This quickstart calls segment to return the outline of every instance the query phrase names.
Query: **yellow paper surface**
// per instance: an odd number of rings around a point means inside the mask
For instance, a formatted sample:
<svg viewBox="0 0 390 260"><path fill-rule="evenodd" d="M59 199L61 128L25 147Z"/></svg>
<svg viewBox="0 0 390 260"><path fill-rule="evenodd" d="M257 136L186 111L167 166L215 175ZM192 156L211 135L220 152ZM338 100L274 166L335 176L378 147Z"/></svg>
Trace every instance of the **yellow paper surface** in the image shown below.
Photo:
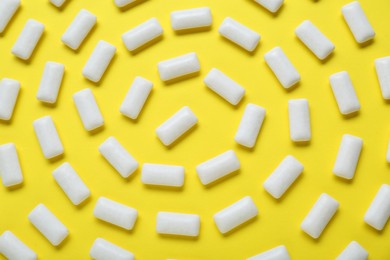
<svg viewBox="0 0 390 260"><path fill-rule="evenodd" d="M60 11L46 0L21 0L23 5L0 38L0 77L14 78L21 82L21 90L11 123L0 122L0 143L14 142L17 148L25 180L22 187L11 190L0 186L0 232L10 230L39 254L39 259L88 259L91 245L97 237L102 237L134 253L137 259L243 259L282 244L286 245L293 259L333 259L354 239L370 253L370 259L390 259L390 227L379 233L363 222L364 215L381 184L390 182L390 169L385 159L389 133L390 105L382 99L374 67L374 59L389 55L390 37L389 20L390 0L360 1L377 34L373 43L363 48L357 44L342 17L340 8L350 0L287 0L278 14L274 16L253 1L247 0L186 0L148 0L121 12L111 0L72 0ZM128 181L123 179L98 152L98 147L108 136L115 136L139 162L181 165L187 170L184 188L180 191L146 187L141 182L141 166ZM219 234L212 218L213 214L247 195L253 198L260 212L255 220L227 236ZM195 166L229 149L235 149L242 165L239 173L211 187L203 187L195 172ZM157 211L168 211L199 214L201 218L201 231L198 239L162 237L155 232ZM281 200L274 200L262 187L263 182L287 154L293 155L305 165L305 171ZM319 196L324 191L340 202L340 209L317 242L300 230L300 224ZM94 219L93 208L100 195L139 209L139 217L133 230L129 232ZM183 106L189 106L199 118L198 127L169 149L155 136L155 129ZM334 176L332 170L341 138L346 133L361 137L365 142L355 177L349 183ZM58 249L54 247L28 222L27 215L39 203L43 203L70 229L70 235ZM349 71L362 107L358 117L344 118L339 112L329 84L328 76L343 70ZM190 52L197 52L202 69L198 76L169 85L163 83L158 77L157 62ZM308 98L311 113L312 141L308 146L299 146L289 140L287 101L294 98ZM74 207L54 180L51 172L63 162L69 162L91 190L92 197L81 207ZM45 115L52 115L65 149L65 157L53 162L44 159L32 128L32 121ZM255 148L251 150L240 147L233 139L245 107L250 102L267 108L267 115ZM214 16L211 31L177 35L170 27L170 11L209 6ZM164 27L163 40L136 54L128 53L121 40L122 33L154 16ZM294 36L294 30L305 18L310 20L337 45L333 57L322 63ZM105 120L105 129L93 135L85 131L73 103L72 94L84 88L92 88ZM262 56L274 46L281 46L301 75L301 84L292 91L285 91L265 63ZM135 76L142 76L154 82L154 88L138 120L132 121L119 114L119 107ZM64 63L66 70L57 105L45 106L35 98L44 66L48 60ZM246 89L245 98L235 107L207 89L202 80L212 67L220 69ZM98 40L108 41L117 47L116 55L100 83L94 84L83 78L81 71ZM261 34L262 38L257 50L251 54L218 35L218 27L227 15ZM76 53L64 45L59 38L82 7L97 15L98 24ZM29 63L23 62L9 52L28 18L35 19L45 24L45 32Z"/></svg>

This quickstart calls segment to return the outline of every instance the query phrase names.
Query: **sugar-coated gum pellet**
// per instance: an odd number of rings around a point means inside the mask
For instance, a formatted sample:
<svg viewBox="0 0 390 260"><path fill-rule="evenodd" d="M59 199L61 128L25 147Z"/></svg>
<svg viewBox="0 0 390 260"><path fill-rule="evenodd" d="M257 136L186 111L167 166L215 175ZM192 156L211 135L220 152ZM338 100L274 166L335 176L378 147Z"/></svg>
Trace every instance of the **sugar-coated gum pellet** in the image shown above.
<svg viewBox="0 0 390 260"><path fill-rule="evenodd" d="M258 215L258 210L251 197L247 196L234 203L220 211L216 213L213 217L219 231L224 234L255 217Z"/></svg>
<svg viewBox="0 0 390 260"><path fill-rule="evenodd" d="M17 185L23 182L23 176L20 164L19 159L15 145L12 143L8 143L6 144L0 145L0 175L4 186L9 187Z"/></svg>
<svg viewBox="0 0 390 260"><path fill-rule="evenodd" d="M196 171L200 180L203 185L207 185L240 169L240 162L233 150L229 150L225 152L204 162L200 164L196 167Z"/></svg>
<svg viewBox="0 0 390 260"><path fill-rule="evenodd" d="M47 239L53 246L57 246L62 243L63 240L69 235L69 231L59 219L43 204L39 204L29 213L28 218L29 220L40 233L47 238Z"/></svg>
<svg viewBox="0 0 390 260"><path fill-rule="evenodd" d="M100 127L104 125L104 120L95 98L91 89L87 88L77 92L73 96L73 100L76 107L79 115L84 127L87 131L91 131Z"/></svg>
<svg viewBox="0 0 390 260"><path fill-rule="evenodd" d="M299 161L292 156L288 154L278 166L266 180L263 185L266 191L271 194L274 198L279 199L300 175L303 171L304 167Z"/></svg>
<svg viewBox="0 0 390 260"><path fill-rule="evenodd" d="M291 259L286 247L283 245L281 245L276 247L259 254L251 257L246 260L289 260Z"/></svg>
<svg viewBox="0 0 390 260"><path fill-rule="evenodd" d="M322 233L325 228L336 212L339 206L339 202L324 192L315 203L301 224L301 229L310 236L316 240Z"/></svg>
<svg viewBox="0 0 390 260"><path fill-rule="evenodd" d="M389 140L387 148L386 159L387 162L390 163L390 140Z"/></svg>
<svg viewBox="0 0 390 260"><path fill-rule="evenodd" d="M195 8L175 11L170 14L171 23L173 30L182 30L198 28L206 27L211 26L212 22L212 17L210 8L206 7L199 8Z"/></svg>
<svg viewBox="0 0 390 260"><path fill-rule="evenodd" d="M61 7L65 2L67 0L50 0L50 3L57 7Z"/></svg>
<svg viewBox="0 0 390 260"><path fill-rule="evenodd" d="M380 85L381 91L383 98L387 100L390 99L390 56L385 57L379 58L375 60L375 66L378 79Z"/></svg>
<svg viewBox="0 0 390 260"><path fill-rule="evenodd" d="M8 231L4 231L4 233L0 235L0 253L8 259L13 260L13 259L18 260L18 259L23 260L36 260L38 256L37 255L36 253L25 244L17 237L10 231L6 230Z"/></svg>
<svg viewBox="0 0 390 260"><path fill-rule="evenodd" d="M33 19L29 19L22 30L13 46L11 51L14 55L23 60L28 60L31 56L42 35L44 31L44 24Z"/></svg>
<svg viewBox="0 0 390 260"><path fill-rule="evenodd" d="M348 115L356 112L360 110L360 103L357 96L350 77L347 71L343 71L330 75L330 82L334 97L335 97L340 113L344 115Z"/></svg>
<svg viewBox="0 0 390 260"><path fill-rule="evenodd" d="M170 212L158 212L157 217L156 229L157 233L162 234L173 235L188 236L195 237L199 235L200 225L200 217L195 214L189 214Z"/></svg>
<svg viewBox="0 0 390 260"><path fill-rule="evenodd" d="M358 242L354 241L348 244L348 245L341 253L336 259L337 260L366 260L368 257L368 253Z"/></svg>
<svg viewBox="0 0 390 260"><path fill-rule="evenodd" d="M82 71L83 76L89 80L93 82L99 82L114 56L116 51L116 47L106 41L100 40L91 54L84 67Z"/></svg>
<svg viewBox="0 0 390 260"><path fill-rule="evenodd" d="M46 62L42 77L40 83L38 91L36 96L38 100L48 103L52 104L56 102L64 73L65 68L63 64L55 62L49 62Z"/></svg>
<svg viewBox="0 0 390 260"><path fill-rule="evenodd" d="M242 117L237 131L234 138L236 142L243 146L250 148L253 148L255 144L261 128L265 117L266 111L265 109L257 105L249 103L246 107L244 113Z"/></svg>
<svg viewBox="0 0 390 260"><path fill-rule="evenodd" d="M0 82L0 119L3 120L10 120L13 114L17 99L20 89L20 85L19 81L12 79L7 78L3 78Z"/></svg>
<svg viewBox="0 0 390 260"><path fill-rule="evenodd" d="M197 56L195 52L190 53L186 54L160 62L158 64L158 69L161 80L167 81L187 75L195 73L200 71L200 64Z"/></svg>
<svg viewBox="0 0 390 260"><path fill-rule="evenodd" d="M137 1L138 0L114 0L115 5L120 8L124 7L128 5Z"/></svg>
<svg viewBox="0 0 390 260"><path fill-rule="evenodd" d="M90 191L82 180L77 173L69 163L65 162L53 171L52 175L57 183L61 188L74 205L78 205L87 199L90 195Z"/></svg>
<svg viewBox="0 0 390 260"><path fill-rule="evenodd" d="M3 0L1 1L0 2L0 34L4 31L7 26L9 22L12 18L20 6L20 0Z"/></svg>
<svg viewBox="0 0 390 260"><path fill-rule="evenodd" d="M124 178L128 177L137 169L139 165L135 158L120 144L118 140L111 136L104 141L99 147L99 151L103 156L120 175Z"/></svg>
<svg viewBox="0 0 390 260"><path fill-rule="evenodd" d="M141 179L144 184L153 185L165 186L178 187L182 187L184 183L184 167L181 166L157 164L145 163L142 167L142 175Z"/></svg>
<svg viewBox="0 0 390 260"><path fill-rule="evenodd" d="M261 38L260 34L250 29L244 25L240 23L229 17L227 17L223 21L218 30L221 35L243 48L250 52L254 51L258 44Z"/></svg>
<svg viewBox="0 0 390 260"><path fill-rule="evenodd" d="M292 141L297 142L306 142L311 140L310 112L309 108L309 104L307 99L292 99L288 101L289 124L290 128L290 137Z"/></svg>
<svg viewBox="0 0 390 260"><path fill-rule="evenodd" d="M295 33L298 38L316 55L318 59L323 60L329 56L333 51L335 49L335 45L309 20L305 20L295 29Z"/></svg>
<svg viewBox="0 0 390 260"><path fill-rule="evenodd" d="M255 0L255 2L256 2L268 10L273 13L276 13L280 8L284 2L284 0Z"/></svg>
<svg viewBox="0 0 390 260"><path fill-rule="evenodd" d="M363 43L369 41L375 37L375 32L370 23L363 9L358 1L354 1L348 4L347 4L342 7L342 13L345 20L355 39L359 43Z"/></svg>
<svg viewBox="0 0 390 260"><path fill-rule="evenodd" d="M133 229L135 223L138 216L138 211L135 209L126 205L117 202L104 197L100 197L96 203L94 210L94 216L99 219L103 221L107 222L125 229L129 230Z"/></svg>
<svg viewBox="0 0 390 260"><path fill-rule="evenodd" d="M95 25L97 21L97 17L86 9L81 9L64 33L61 38L61 40L65 45L74 50L77 50L87 36Z"/></svg>
<svg viewBox="0 0 390 260"><path fill-rule="evenodd" d="M99 260L110 260L108 259L117 260L134 260L134 255L130 252L102 238L97 238L94 242L90 250L90 256L92 259Z"/></svg>
<svg viewBox="0 0 390 260"><path fill-rule="evenodd" d="M59 136L55 125L51 117L52 116L47 116L37 119L33 122L33 126L43 154L45 158L50 159L58 156L64 153L64 148Z"/></svg>
<svg viewBox="0 0 390 260"><path fill-rule="evenodd" d="M266 53L264 56L265 61L270 68L273 72L283 87L287 89L293 86L299 82L301 78L299 73L288 58L280 47L275 47Z"/></svg>
<svg viewBox="0 0 390 260"><path fill-rule="evenodd" d="M356 169L359 159L360 155L363 145L363 141L361 138L347 134L344 134L342 139L337 156L333 171L334 174L342 178L348 179L352 179L354 177Z"/></svg>
<svg viewBox="0 0 390 260"><path fill-rule="evenodd" d="M156 18L152 18L135 27L126 32L122 36L122 40L126 47L129 51L133 51L139 49L140 47L157 38L163 34L163 29L159 22Z"/></svg>
<svg viewBox="0 0 390 260"><path fill-rule="evenodd" d="M139 114L141 111L153 87L153 83L148 80L138 76L134 80L129 89L120 107L120 112L124 115L132 119L137 119Z"/></svg>
<svg viewBox="0 0 390 260"><path fill-rule="evenodd" d="M195 125L198 121L197 117L191 110L187 105L178 111L172 116L168 119L156 129L156 133L158 137L163 144L167 146L171 145L174 142L181 136Z"/></svg>
<svg viewBox="0 0 390 260"><path fill-rule="evenodd" d="M219 95L231 104L236 106L240 102L243 97L245 93L245 89L244 88L221 71L213 67L209 72L204 79L204 82L206 86Z"/></svg>
<svg viewBox="0 0 390 260"><path fill-rule="evenodd" d="M364 216L364 221L369 225L378 230L382 230L385 226L390 216L390 185L386 184L383 184L375 196Z"/></svg>

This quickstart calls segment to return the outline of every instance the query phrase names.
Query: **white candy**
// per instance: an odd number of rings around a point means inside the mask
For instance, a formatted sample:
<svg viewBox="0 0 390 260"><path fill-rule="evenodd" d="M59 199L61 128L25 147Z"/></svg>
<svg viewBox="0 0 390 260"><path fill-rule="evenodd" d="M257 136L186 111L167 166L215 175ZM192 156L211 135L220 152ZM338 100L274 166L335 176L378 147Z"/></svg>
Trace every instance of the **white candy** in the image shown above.
<svg viewBox="0 0 390 260"><path fill-rule="evenodd" d="M141 179L144 184L154 185L169 186L178 187L182 187L184 183L184 167L180 166L169 165L155 164L145 163L142 168L142 175Z"/></svg>
<svg viewBox="0 0 390 260"><path fill-rule="evenodd" d="M333 173L338 176L347 179L352 179L354 176L359 159L363 144L363 140L358 137L346 134L342 138L342 139L337 156L335 164L333 169Z"/></svg>
<svg viewBox="0 0 390 260"><path fill-rule="evenodd" d="M44 31L44 24L32 19L28 19L23 29L12 48L11 52L20 59L27 60L29 59Z"/></svg>
<svg viewBox="0 0 390 260"><path fill-rule="evenodd" d="M243 48L250 52L252 52L257 46L261 38L259 34L240 23L229 17L226 17L218 29L219 33L226 38Z"/></svg>
<svg viewBox="0 0 390 260"><path fill-rule="evenodd" d="M158 63L158 69L161 80L166 81L170 80L194 73L200 71L200 66L198 58L195 52L190 53L186 54L167 60Z"/></svg>
<svg viewBox="0 0 390 260"><path fill-rule="evenodd" d="M57 183L61 188L74 205L78 205L88 198L90 195L90 191L88 188L73 168L69 163L65 162L54 170L52 174Z"/></svg>
<svg viewBox="0 0 390 260"><path fill-rule="evenodd" d="M352 241L342 252L336 259L337 260L366 260L368 257L368 253L360 244L355 241Z"/></svg>
<svg viewBox="0 0 390 260"><path fill-rule="evenodd" d="M57 246L68 236L69 232L62 222L43 204L39 204L32 210L28 216L29 220L40 233L46 237L53 246Z"/></svg>
<svg viewBox="0 0 390 260"><path fill-rule="evenodd" d="M335 49L335 45L309 20L305 20L295 29L295 33L298 38L321 60L322 60L329 56L331 52Z"/></svg>
<svg viewBox="0 0 390 260"><path fill-rule="evenodd" d="M132 119L137 119L137 118L143 107L153 87L153 83L152 82L141 77L137 76L133 82L122 103L120 108L120 112L124 115Z"/></svg>
<svg viewBox="0 0 390 260"><path fill-rule="evenodd" d="M170 17L171 23L173 30L181 30L198 28L211 26L212 22L212 17L210 8L206 7L202 7L200 8L196 8L184 10L177 11L171 12Z"/></svg>
<svg viewBox="0 0 390 260"><path fill-rule="evenodd" d="M156 232L160 234L178 235L195 237L199 235L200 225L200 216L193 214L188 214L168 212L158 212L157 217Z"/></svg>
<svg viewBox="0 0 390 260"><path fill-rule="evenodd" d="M103 221L107 222L125 229L129 230L133 229L135 223L139 212L135 209L104 197L100 197L98 200L94 209L94 216L99 219Z"/></svg>
<svg viewBox="0 0 390 260"><path fill-rule="evenodd" d="M283 51L280 47L275 47L264 55L264 58L266 62L284 88L288 89L300 81L300 75Z"/></svg>
<svg viewBox="0 0 390 260"><path fill-rule="evenodd" d="M355 39L359 43L363 43L370 40L374 38L375 32L370 23L361 6L359 2L355 1L350 3L343 6L342 11L344 18L350 29Z"/></svg>
<svg viewBox="0 0 390 260"><path fill-rule="evenodd" d="M386 160L389 164L390 162L390 140L389 140L387 152L386 156Z"/></svg>
<svg viewBox="0 0 390 260"><path fill-rule="evenodd" d="M213 217L215 222L220 232L224 234L255 217L258 215L258 210L251 197L247 196L225 208L217 213Z"/></svg>
<svg viewBox="0 0 390 260"><path fill-rule="evenodd" d="M64 73L64 65L56 62L47 62L44 69L39 88L37 94L37 99L43 102L52 103L56 102Z"/></svg>
<svg viewBox="0 0 390 260"><path fill-rule="evenodd" d="M127 178L137 169L139 164L119 142L115 138L111 136L104 141L99 147L99 151L103 156L118 172L123 178Z"/></svg>
<svg viewBox="0 0 390 260"><path fill-rule="evenodd" d="M3 78L0 83L0 119L3 120L10 120L13 114L14 109L17 99L20 88L20 84L19 81L7 78Z"/></svg>
<svg viewBox="0 0 390 260"><path fill-rule="evenodd" d="M116 47L107 42L100 40L93 51L84 67L82 72L83 76L93 82L99 82L107 68L115 54L116 50Z"/></svg>
<svg viewBox="0 0 390 260"><path fill-rule="evenodd" d="M348 72L342 71L343 72L336 73L330 76L330 82L334 96L341 114L346 115L353 113L360 110L360 104Z"/></svg>
<svg viewBox="0 0 390 260"><path fill-rule="evenodd" d="M51 116L45 116L34 121L33 124L34 130L45 158L50 159L60 155L64 153L64 149L53 121Z"/></svg>
<svg viewBox="0 0 390 260"><path fill-rule="evenodd" d="M324 229L327 225L336 212L339 206L339 202L334 199L330 196L325 193L322 193L316 202L301 224L301 229L306 233L315 239L316 239L320 236Z"/></svg>
<svg viewBox="0 0 390 260"><path fill-rule="evenodd" d="M152 18L133 28L122 35L122 40L126 47L129 51L133 51L162 35L163 33L163 29L159 22L156 18Z"/></svg>
<svg viewBox="0 0 390 260"><path fill-rule="evenodd" d="M271 249L252 257L251 257L246 260L289 260L291 259L286 247L283 245L282 245Z"/></svg>
<svg viewBox="0 0 390 260"><path fill-rule="evenodd" d="M120 8L125 6L136 1L137 0L114 0L115 5Z"/></svg>
<svg viewBox="0 0 390 260"><path fill-rule="evenodd" d="M221 71L213 67L204 79L204 82L208 88L209 88L233 105L237 105L241 100L245 93L245 89L226 75Z"/></svg>
<svg viewBox="0 0 390 260"><path fill-rule="evenodd" d="M364 221L369 225L378 230L382 230L386 224L390 216L390 186L384 183L380 188L372 202L369 207L364 217Z"/></svg>
<svg viewBox="0 0 390 260"><path fill-rule="evenodd" d="M240 162L233 150L229 150L211 159L196 166L196 170L200 180L203 185L207 185L229 174L239 170L240 166Z"/></svg>
<svg viewBox="0 0 390 260"><path fill-rule="evenodd" d="M188 106L182 108L162 124L156 129L156 133L161 142L165 145L168 146L171 144L191 128L199 121L196 116L191 110Z"/></svg>
<svg viewBox="0 0 390 260"><path fill-rule="evenodd" d="M100 110L96 102L96 100L91 89L87 88L77 92L73 95L73 99L79 115L83 124L84 128L89 131L96 129L104 125L104 120Z"/></svg>
<svg viewBox="0 0 390 260"><path fill-rule="evenodd" d="M8 143L0 146L0 175L2 179L3 186L10 187L19 184L23 182L23 175L21 169L17 152L15 145L12 143Z"/></svg>
<svg viewBox="0 0 390 260"><path fill-rule="evenodd" d="M57 7L61 7L65 2L65 0L50 0L51 4L52 4Z"/></svg>
<svg viewBox="0 0 390 260"><path fill-rule="evenodd" d="M238 129L234 138L236 142L244 146L249 148L253 148L255 144L260 130L265 117L266 111L265 109L257 105L253 104L248 104L245 109L244 113L241 119Z"/></svg>
<svg viewBox="0 0 390 260"><path fill-rule="evenodd" d="M90 32L95 25L97 21L97 17L93 14L87 10L81 9L72 22L68 27L62 36L61 41L70 48L74 50L77 50L86 37Z"/></svg>
<svg viewBox="0 0 390 260"><path fill-rule="evenodd" d="M111 259L120 260L134 260L134 255L130 252L108 241L101 238L97 238L94 242L90 250L90 257L96 260L107 260Z"/></svg>
<svg viewBox="0 0 390 260"><path fill-rule="evenodd" d="M311 137L310 114L309 105L307 99L294 99L288 101L289 122L290 128L290 136L291 140L295 142L299 142L310 141Z"/></svg>
<svg viewBox="0 0 390 260"><path fill-rule="evenodd" d="M37 258L37 254L33 251L17 237L10 231L5 231L0 237L0 254L4 255L7 259L14 260L12 259L19 260L36 260Z"/></svg>
<svg viewBox="0 0 390 260"><path fill-rule="evenodd" d="M299 161L292 156L288 154L273 172L266 180L263 185L266 191L274 197L274 198L279 199L300 175L303 171L304 167Z"/></svg>
<svg viewBox="0 0 390 260"><path fill-rule="evenodd" d="M279 10L282 5L284 1L285 0L256 0L254 1L261 5L268 10L273 13L275 13Z"/></svg>
<svg viewBox="0 0 390 260"><path fill-rule="evenodd" d="M375 66L378 79L378 80L380 84L381 92L384 99L390 99L390 56L386 56L388 57L379 58L375 60Z"/></svg>
<svg viewBox="0 0 390 260"><path fill-rule="evenodd" d="M20 0L4 0L0 1L0 34L4 31L9 22L12 18L20 6Z"/></svg>

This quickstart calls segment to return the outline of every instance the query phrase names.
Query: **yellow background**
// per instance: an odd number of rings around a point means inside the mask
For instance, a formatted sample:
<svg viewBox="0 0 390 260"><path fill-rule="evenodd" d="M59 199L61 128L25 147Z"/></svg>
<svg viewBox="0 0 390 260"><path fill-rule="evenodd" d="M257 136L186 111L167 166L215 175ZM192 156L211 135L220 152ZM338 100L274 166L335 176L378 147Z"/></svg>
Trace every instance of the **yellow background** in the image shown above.
<svg viewBox="0 0 390 260"><path fill-rule="evenodd" d="M354 40L341 15L341 7L351 0L287 0L276 17L250 0L186 0L148 0L122 12L109 0L71 0L61 11L49 4L48 0L22 0L23 5L0 38L0 77L19 79L22 87L12 121L0 124L0 143L12 142L16 144L25 180L23 186L17 189L0 188L0 232L10 230L35 251L41 259L88 259L90 246L97 237L102 237L134 253L137 259L244 259L281 244L286 245L293 259L333 259L354 239L369 251L370 259L390 259L390 227L378 233L363 222L363 216L382 183L390 183L390 169L385 159L389 132L390 105L382 99L374 68L374 59L389 55L390 37L389 21L390 0L360 0L377 34L374 43L362 48ZM145 162L184 165L187 172L183 190L170 190L147 187L140 182L140 169L128 180L123 179L100 155L97 148L107 137L114 135L141 164ZM249 194L258 206L260 213L256 220L225 237L219 233L212 219L213 214ZM239 173L215 185L206 188L199 182L195 169L196 165L233 147L243 165ZM198 239L185 239L159 236L155 231L155 219L158 211L168 211L199 214L201 218L201 231ZM304 164L305 171L279 202L265 192L261 184L287 154L292 154ZM186 104L200 118L197 128L170 149L162 145L155 135L155 128ZM126 231L94 219L93 209L98 196L104 196L139 209L139 217L133 231ZM319 196L324 191L340 202L339 211L318 240L314 240L300 230L300 224ZM364 138L364 146L355 177L351 182L344 181L331 174L342 135L346 133ZM39 203L44 203L70 229L70 235L58 249L54 247L28 222L27 215ZM167 86L159 79L156 64L160 61L193 51L197 53L201 64L201 75ZM362 107L358 116L347 119L339 113L328 80L329 75L346 69L350 74ZM73 206L53 179L51 172L65 161L71 163L93 193L91 199L80 207ZM181 35L174 33L170 26L169 15L171 11L209 5L213 14L213 25L210 31ZM287 101L294 98L308 98L311 110L312 142L306 146L299 146L290 141L288 124ZM247 103L254 103L267 108L267 115L255 149L249 150L237 145L233 138ZM121 34L152 17L156 17L165 29L162 41L134 55L126 50L121 40ZM47 114L52 116L65 148L65 157L51 163L43 157L33 130L32 121ZM302 80L297 88L289 92L284 90L264 62L263 55L275 46L281 46L301 74ZM330 59L322 63L294 36L294 29L305 19L309 19L336 44L336 50ZM105 120L104 130L93 135L84 130L72 100L72 93L85 88L92 88ZM202 79L213 66L220 69L247 89L245 97L237 107L232 106L205 87ZM135 76L142 76L154 82L154 88L138 120L134 122L119 114L119 107ZM54 107L41 104L35 97L46 60L64 63L66 70L58 101ZM93 84L82 77L81 71L97 42L102 39L117 46L116 56L99 84ZM98 16L98 24L78 51L74 52L61 43L60 37L81 8L85 8ZM262 40L253 55L224 39L218 34L217 29L227 15L261 34ZM14 57L10 52L12 46L28 18L33 18L45 23L45 32L30 62L26 63Z"/></svg>

